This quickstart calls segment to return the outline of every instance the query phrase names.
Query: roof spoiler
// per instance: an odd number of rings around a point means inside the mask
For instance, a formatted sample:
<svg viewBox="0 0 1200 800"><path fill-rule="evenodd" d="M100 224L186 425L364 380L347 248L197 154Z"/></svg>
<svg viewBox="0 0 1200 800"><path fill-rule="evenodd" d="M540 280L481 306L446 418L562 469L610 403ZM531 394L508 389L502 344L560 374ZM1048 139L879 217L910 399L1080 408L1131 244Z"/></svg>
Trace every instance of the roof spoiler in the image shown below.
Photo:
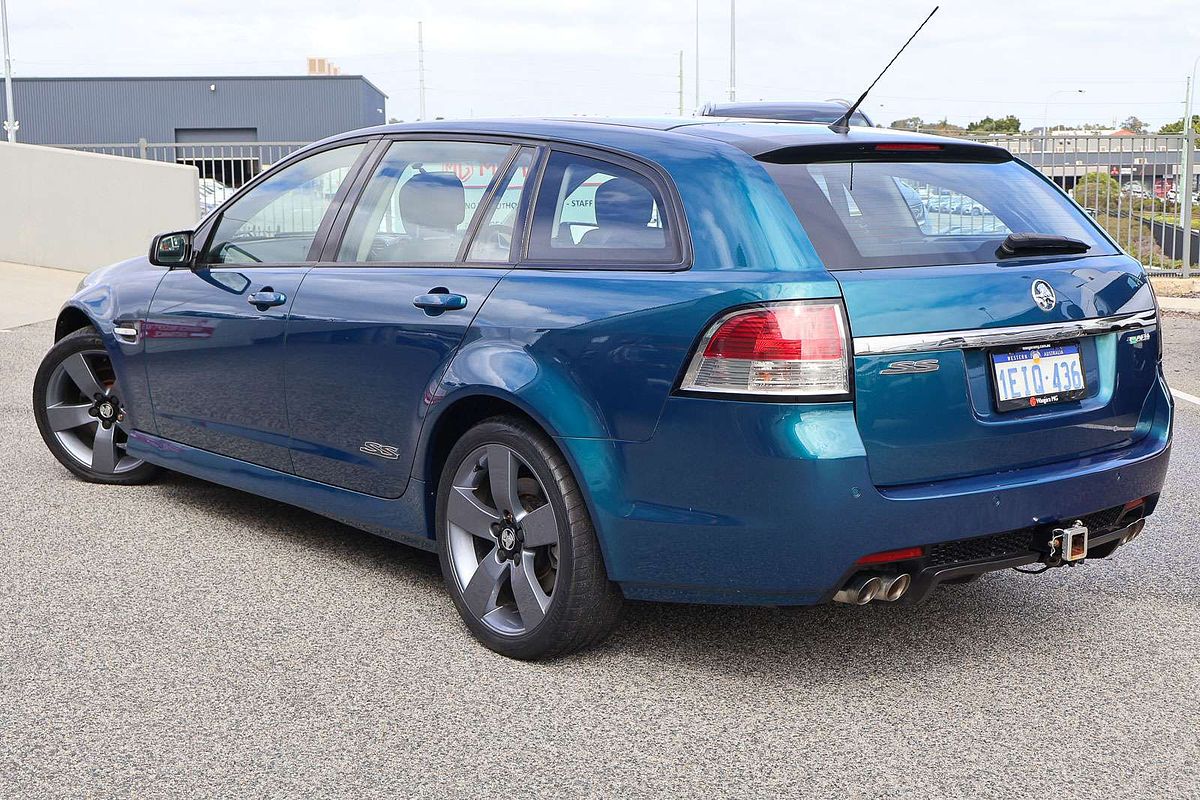
<svg viewBox="0 0 1200 800"><path fill-rule="evenodd" d="M956 162L1001 163L1013 160L1013 155L1003 148L971 142L941 141L882 141L869 142L840 142L824 144L784 145L750 154L757 160L770 163L789 164L878 161L883 162L945 161Z"/></svg>

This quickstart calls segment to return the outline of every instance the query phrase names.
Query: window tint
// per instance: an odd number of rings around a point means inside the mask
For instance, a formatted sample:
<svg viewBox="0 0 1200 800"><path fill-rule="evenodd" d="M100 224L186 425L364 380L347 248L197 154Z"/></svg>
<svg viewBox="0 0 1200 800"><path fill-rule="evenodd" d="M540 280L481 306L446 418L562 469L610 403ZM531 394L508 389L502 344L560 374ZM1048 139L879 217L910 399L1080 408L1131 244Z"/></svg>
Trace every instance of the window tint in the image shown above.
<svg viewBox="0 0 1200 800"><path fill-rule="evenodd" d="M494 197L486 220L480 227L471 246L467 260L477 262L505 262L509 260L512 237L519 210L521 196L533 163L534 149L526 147L515 159L504 184L504 188Z"/></svg>
<svg viewBox="0 0 1200 800"><path fill-rule="evenodd" d="M609 261L632 263L674 263L680 259L675 239L667 227L661 194L653 182L637 172L608 162L563 152L553 152L548 160L539 191L528 255L530 259L569 262Z"/></svg>
<svg viewBox="0 0 1200 800"><path fill-rule="evenodd" d="M351 218L338 255L338 261L430 263L454 261L476 210L511 149L507 144L437 141L399 141L391 145L368 184Z"/></svg>
<svg viewBox="0 0 1200 800"><path fill-rule="evenodd" d="M1050 233L1080 240L1090 246L1089 254L1111 254L1115 251L1075 205L1021 164L1010 161L1001 163L899 162L784 164L762 163L784 192L827 267L832 269L989 263L997 260L997 249L1010 232Z"/></svg>
<svg viewBox="0 0 1200 800"><path fill-rule="evenodd" d="M324 216L365 145L358 144L325 151L304 159L267 178L223 211L201 263L297 263L305 260Z"/></svg>

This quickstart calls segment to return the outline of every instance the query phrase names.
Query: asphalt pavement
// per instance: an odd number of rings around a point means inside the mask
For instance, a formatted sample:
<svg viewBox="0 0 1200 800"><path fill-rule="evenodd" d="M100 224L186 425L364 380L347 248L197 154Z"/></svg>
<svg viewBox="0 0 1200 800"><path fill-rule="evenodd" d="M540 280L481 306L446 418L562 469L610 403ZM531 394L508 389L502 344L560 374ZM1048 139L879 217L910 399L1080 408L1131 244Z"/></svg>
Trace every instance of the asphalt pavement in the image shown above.
<svg viewBox="0 0 1200 800"><path fill-rule="evenodd" d="M99 487L76 481L49 456L38 436L29 409L32 375L52 336L50 323L0 332L0 440L7 477L0 489L0 792L3 798L96 797L914 797L1195 798L1200 792L1200 406L1180 400L1169 483L1143 537L1108 560L1034 576L1009 571L941 591L918 607L722 608L630 603L618 633L597 649L549 664L523 664L495 656L472 641L442 590L436 558L270 501L175 475L147 488ZM1166 321L1168 370L1176 389L1200 396L1200 319L1173 316Z"/></svg>

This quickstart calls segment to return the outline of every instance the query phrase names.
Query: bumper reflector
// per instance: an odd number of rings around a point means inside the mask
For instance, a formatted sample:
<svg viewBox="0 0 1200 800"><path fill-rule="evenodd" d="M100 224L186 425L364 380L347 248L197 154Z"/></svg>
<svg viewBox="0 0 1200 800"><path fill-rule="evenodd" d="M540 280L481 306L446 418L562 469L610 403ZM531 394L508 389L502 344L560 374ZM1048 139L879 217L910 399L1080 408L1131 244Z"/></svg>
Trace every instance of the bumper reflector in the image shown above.
<svg viewBox="0 0 1200 800"><path fill-rule="evenodd" d="M899 549L881 552L865 556L859 559L855 564L862 565L880 564L919 558L925 553L922 547L909 547Z"/></svg>

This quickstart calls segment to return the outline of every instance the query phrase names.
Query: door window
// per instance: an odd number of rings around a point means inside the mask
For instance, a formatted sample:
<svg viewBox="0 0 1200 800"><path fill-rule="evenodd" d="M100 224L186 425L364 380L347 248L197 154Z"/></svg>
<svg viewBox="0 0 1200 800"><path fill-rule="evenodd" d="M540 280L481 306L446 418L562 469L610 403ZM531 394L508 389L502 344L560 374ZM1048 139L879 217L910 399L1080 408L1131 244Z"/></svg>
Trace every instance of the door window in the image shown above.
<svg viewBox="0 0 1200 800"><path fill-rule="evenodd" d="M455 261L473 216L511 151L511 145L473 142L430 141L399 141L391 145L367 186L350 220L338 254L338 262L363 262L439 263Z"/></svg>
<svg viewBox="0 0 1200 800"><path fill-rule="evenodd" d="M200 263L278 264L305 262L324 216L364 148L364 143L323 151L284 168L261 182L223 211Z"/></svg>
<svg viewBox="0 0 1200 800"><path fill-rule="evenodd" d="M529 249L530 260L623 262L630 263L673 263L679 260L678 246L665 217L662 197L657 185L647 177L623 166L567 152L553 152L549 158L539 191Z"/></svg>

